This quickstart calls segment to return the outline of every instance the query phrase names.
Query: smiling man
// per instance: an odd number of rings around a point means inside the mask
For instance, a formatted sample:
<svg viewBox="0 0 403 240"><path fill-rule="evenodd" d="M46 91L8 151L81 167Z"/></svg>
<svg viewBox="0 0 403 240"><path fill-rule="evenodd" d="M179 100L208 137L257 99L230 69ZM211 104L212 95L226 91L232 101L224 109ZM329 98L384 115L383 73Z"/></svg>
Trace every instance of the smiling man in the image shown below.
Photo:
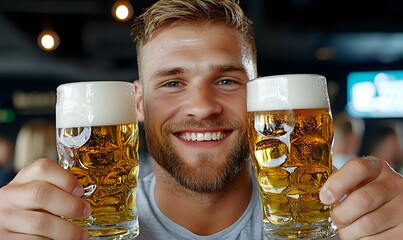
<svg viewBox="0 0 403 240"><path fill-rule="evenodd" d="M255 68L247 63L254 62L254 49L243 34L224 22L217 23L206 20L195 23L189 22L163 27L138 50L140 62L140 81L136 83L139 103L139 120L144 122L148 148L156 163L155 174L145 179L143 183L146 187L142 189L149 200L155 200L155 206L152 201L147 204L152 209L141 207L141 198L139 206L140 215L146 215L149 211L158 213L159 221L167 220L171 225L178 224L187 227L178 232L177 228L168 228L164 231L171 231L184 239L192 239L199 235L211 235L229 227L238 220L250 205L248 213L238 228L243 229L245 224L255 224L254 219L261 222L259 205L255 197L251 203L252 189L251 167L249 167L246 119L246 84L249 79L256 77ZM146 232L149 239L160 239L155 233L155 226L144 223L140 239ZM256 224L256 229L251 228L243 237L263 238L260 224ZM235 230L230 236L219 234L216 239L227 239L236 237L239 233ZM191 16L198 13L182 12ZM174 17L167 14L167 18ZM175 4L169 6L174 8Z"/></svg>

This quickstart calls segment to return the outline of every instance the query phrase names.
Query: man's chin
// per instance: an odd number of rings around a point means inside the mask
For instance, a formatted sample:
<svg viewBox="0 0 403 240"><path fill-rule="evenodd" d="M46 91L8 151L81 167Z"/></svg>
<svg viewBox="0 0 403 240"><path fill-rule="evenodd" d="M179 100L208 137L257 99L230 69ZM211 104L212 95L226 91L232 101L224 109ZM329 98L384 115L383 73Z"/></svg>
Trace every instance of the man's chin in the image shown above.
<svg viewBox="0 0 403 240"><path fill-rule="evenodd" d="M175 179L179 182L180 185L192 191L204 193L205 192L209 193L218 191L222 189L227 181L223 173L224 171L221 169L206 167L205 166L201 167L190 167L185 170L180 171L173 175Z"/></svg>

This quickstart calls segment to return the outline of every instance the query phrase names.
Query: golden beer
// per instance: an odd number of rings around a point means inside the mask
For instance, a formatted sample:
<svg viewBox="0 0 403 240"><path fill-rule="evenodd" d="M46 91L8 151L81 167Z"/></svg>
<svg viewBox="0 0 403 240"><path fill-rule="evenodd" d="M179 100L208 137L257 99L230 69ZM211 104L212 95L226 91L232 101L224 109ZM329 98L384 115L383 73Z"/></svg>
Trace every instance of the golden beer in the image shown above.
<svg viewBox="0 0 403 240"><path fill-rule="evenodd" d="M254 106L248 105L249 146L261 203L265 235L274 239L282 238L286 239L305 238L315 239L328 237L336 234L336 229L330 218L331 206L322 204L319 198L319 191L332 172L331 150L333 139L333 130L332 117L328 102L326 89L324 99L314 101L301 99L301 97L313 98L318 95L308 93L299 97L304 88L312 88L309 84L316 83L318 75L283 75L282 78L287 80L287 84L282 84L276 76L268 77L258 84L248 89L248 102L254 101ZM290 84L301 85L300 91L295 92L288 89ZM275 88L262 98L258 96L266 88ZM249 96L254 88L261 89L254 94L253 100ZM276 91L276 85L279 85L282 90ZM265 104L257 104L261 99ZM281 92L287 97L277 94ZM308 79L306 84L304 79ZM296 95L291 97L291 93Z"/></svg>
<svg viewBox="0 0 403 240"><path fill-rule="evenodd" d="M85 190L84 197L90 204L92 208L91 216L85 220L71 220L84 226L88 226L92 236L113 235L126 233L129 226L122 225L122 228L116 227L108 229L108 225L130 222L137 217L135 190L137 186L137 181L139 162L137 151L138 149L138 130L136 124L126 124L122 125L70 128L61 128L57 129L58 139L75 138L88 131L88 141L82 146L77 148L66 146L60 140L58 144L59 162L63 167L71 172L79 179ZM104 228L91 228L92 225L105 226Z"/></svg>
<svg viewBox="0 0 403 240"><path fill-rule="evenodd" d="M136 203L136 194L139 165L138 147L139 143L138 126L135 113L134 96L134 89L132 83L120 82L84 82L63 85L59 86L56 113L57 119L56 123L57 145L60 165L75 175L84 187L84 193L82 197L89 202L92 208L91 216L84 220L69 219L73 222L85 226L88 230L92 239L133 239L138 235L139 231Z"/></svg>

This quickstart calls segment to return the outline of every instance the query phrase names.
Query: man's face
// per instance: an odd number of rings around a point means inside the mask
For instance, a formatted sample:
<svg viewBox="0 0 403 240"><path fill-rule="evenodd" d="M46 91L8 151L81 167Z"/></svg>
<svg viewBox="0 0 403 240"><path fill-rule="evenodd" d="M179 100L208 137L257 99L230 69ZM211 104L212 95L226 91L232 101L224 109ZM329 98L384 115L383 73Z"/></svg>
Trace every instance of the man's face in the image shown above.
<svg viewBox="0 0 403 240"><path fill-rule="evenodd" d="M201 192L213 192L221 189L228 185L245 165L248 154L246 116L246 85L248 78L254 75L250 65L252 59L241 42L241 37L233 30L222 24L204 24L202 25L182 25L170 28L164 28L149 42L144 46L140 54L142 91L140 98L139 119L144 121L147 142L149 151L157 163L168 172L183 186L191 190Z"/></svg>

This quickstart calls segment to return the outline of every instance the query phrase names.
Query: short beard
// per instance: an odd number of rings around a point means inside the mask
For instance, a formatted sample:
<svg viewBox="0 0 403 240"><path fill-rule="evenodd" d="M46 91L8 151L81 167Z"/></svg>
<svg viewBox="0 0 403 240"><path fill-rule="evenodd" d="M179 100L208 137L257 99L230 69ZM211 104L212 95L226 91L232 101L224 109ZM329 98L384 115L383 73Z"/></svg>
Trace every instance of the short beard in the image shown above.
<svg viewBox="0 0 403 240"><path fill-rule="evenodd" d="M224 157L228 161L218 166L214 164L219 156L214 154L204 153L198 155L198 162L195 166L191 166L186 163L174 148L169 139L169 135L179 126L195 127L197 126L201 127L200 122L188 121L179 123L174 126L168 126L169 129L163 129L162 134L163 138L159 139L151 124L147 120L144 122L147 146L150 153L157 163L177 181L183 187L195 192L204 193L213 193L223 190L231 184L239 174L240 171L247 165L248 147L246 127L240 122L223 122L219 120L212 120L204 121L203 126L225 126L234 129L240 129L238 138L230 152Z"/></svg>

